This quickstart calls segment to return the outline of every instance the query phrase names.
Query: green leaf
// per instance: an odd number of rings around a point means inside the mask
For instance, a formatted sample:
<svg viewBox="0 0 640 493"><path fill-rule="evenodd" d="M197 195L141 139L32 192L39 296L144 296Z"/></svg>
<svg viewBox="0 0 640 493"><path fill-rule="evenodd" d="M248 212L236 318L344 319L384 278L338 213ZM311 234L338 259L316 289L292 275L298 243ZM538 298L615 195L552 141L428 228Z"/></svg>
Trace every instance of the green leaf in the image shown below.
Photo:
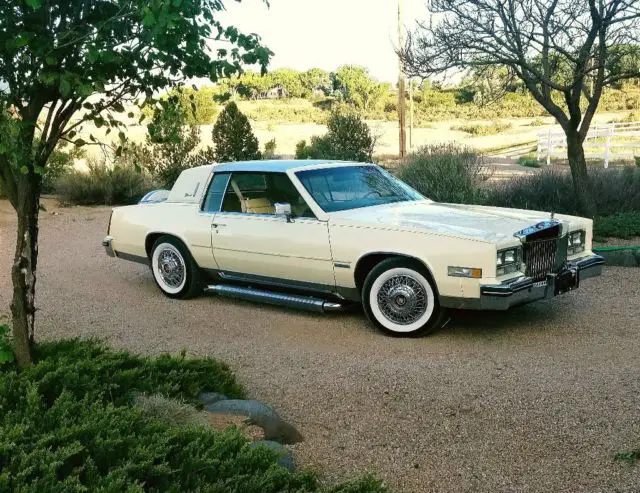
<svg viewBox="0 0 640 493"><path fill-rule="evenodd" d="M122 154L123 149L122 146L118 146L118 148L116 150L115 155L116 157L120 157Z"/></svg>
<svg viewBox="0 0 640 493"><path fill-rule="evenodd" d="M71 85L67 78L62 78L60 82L59 88L62 95L64 96L68 96L71 92Z"/></svg>
<svg viewBox="0 0 640 493"><path fill-rule="evenodd" d="M0 345L0 363L5 363L10 362L14 360L14 355L12 350L8 347L7 347Z"/></svg>
<svg viewBox="0 0 640 493"><path fill-rule="evenodd" d="M80 138L81 139L78 139L74 142L75 146L80 147L86 144L86 142L85 140Z"/></svg>
<svg viewBox="0 0 640 493"><path fill-rule="evenodd" d="M54 65L57 63L57 59L54 56L50 55L46 57L45 60L48 65Z"/></svg>
<svg viewBox="0 0 640 493"><path fill-rule="evenodd" d="M41 6L41 0L25 0L27 5L31 7L34 10L38 10Z"/></svg>
<svg viewBox="0 0 640 493"><path fill-rule="evenodd" d="M121 113L125 111L125 109L122 103L121 102L117 102L113 105L113 109L117 112Z"/></svg>
<svg viewBox="0 0 640 493"><path fill-rule="evenodd" d="M143 26L145 27L149 27L153 26L156 22L155 16L154 16L153 12L149 11L144 15L143 20Z"/></svg>
<svg viewBox="0 0 640 493"><path fill-rule="evenodd" d="M121 142L125 142L126 138L126 136L124 132L122 131L120 131L118 135Z"/></svg>
<svg viewBox="0 0 640 493"><path fill-rule="evenodd" d="M128 118L134 118L135 116L136 115L132 112L130 112L127 114Z"/></svg>
<svg viewBox="0 0 640 493"><path fill-rule="evenodd" d="M20 168L20 172L24 175L28 174L29 170L27 166L23 165Z"/></svg>

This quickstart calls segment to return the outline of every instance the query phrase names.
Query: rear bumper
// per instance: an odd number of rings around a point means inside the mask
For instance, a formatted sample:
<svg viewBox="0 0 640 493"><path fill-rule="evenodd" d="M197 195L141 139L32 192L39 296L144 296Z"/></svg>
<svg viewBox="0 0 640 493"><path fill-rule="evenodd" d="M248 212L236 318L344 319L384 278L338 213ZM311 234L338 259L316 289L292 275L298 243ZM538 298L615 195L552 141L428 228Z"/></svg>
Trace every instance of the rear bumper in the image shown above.
<svg viewBox="0 0 640 493"><path fill-rule="evenodd" d="M112 245L113 239L111 236L106 236L102 241L102 245L105 249L106 252L108 256L112 257L116 257L116 254L114 250Z"/></svg>
<svg viewBox="0 0 640 493"><path fill-rule="evenodd" d="M441 301L441 305L452 308L490 310L505 310L511 307L553 297L578 288L581 281L588 278L601 275L604 258L598 255L592 255L573 261L569 261L560 272L548 275L546 280L534 282L530 277L522 277L495 285L480 285L480 298L447 298Z"/></svg>

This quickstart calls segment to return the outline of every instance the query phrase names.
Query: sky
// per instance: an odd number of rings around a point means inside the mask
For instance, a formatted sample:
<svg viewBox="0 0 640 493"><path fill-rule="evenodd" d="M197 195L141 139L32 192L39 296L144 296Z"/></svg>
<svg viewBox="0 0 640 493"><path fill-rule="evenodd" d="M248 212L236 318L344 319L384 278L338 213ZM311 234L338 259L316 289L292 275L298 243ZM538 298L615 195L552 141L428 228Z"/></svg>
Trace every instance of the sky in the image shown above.
<svg viewBox="0 0 640 493"><path fill-rule="evenodd" d="M261 0L244 0L240 3L230 0L226 0L225 5L227 10L221 17L222 22L234 25L244 32L254 32L261 36L264 44L275 54L268 69L289 68L301 70L317 67L330 71L343 64L355 64L367 67L372 75L381 81L393 82L398 78L398 61L394 51L398 44L397 21L397 0L270 0L270 8ZM415 24L415 20L427 18L426 0L404 0L404 24L410 30Z"/></svg>

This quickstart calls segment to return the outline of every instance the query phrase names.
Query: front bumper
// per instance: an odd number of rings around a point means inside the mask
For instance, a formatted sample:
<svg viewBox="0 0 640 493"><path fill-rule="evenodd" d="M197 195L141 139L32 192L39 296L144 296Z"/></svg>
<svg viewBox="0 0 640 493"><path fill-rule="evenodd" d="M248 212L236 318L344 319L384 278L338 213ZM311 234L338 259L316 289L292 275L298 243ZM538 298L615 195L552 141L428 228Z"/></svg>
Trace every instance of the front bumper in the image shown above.
<svg viewBox="0 0 640 493"><path fill-rule="evenodd" d="M106 236L102 241L102 245L105 249L106 252L108 256L112 257L116 257L116 255L115 250L114 250L112 245L113 239L111 236Z"/></svg>
<svg viewBox="0 0 640 493"><path fill-rule="evenodd" d="M588 278L601 275L604 258L598 255L592 255L577 260L569 261L560 272L547 275L547 280L534 282L532 278L525 276L507 281L501 284L480 286L480 298L463 299L463 298L445 300L440 304L453 308L491 310L505 310L511 307L553 297L578 288L581 281Z"/></svg>

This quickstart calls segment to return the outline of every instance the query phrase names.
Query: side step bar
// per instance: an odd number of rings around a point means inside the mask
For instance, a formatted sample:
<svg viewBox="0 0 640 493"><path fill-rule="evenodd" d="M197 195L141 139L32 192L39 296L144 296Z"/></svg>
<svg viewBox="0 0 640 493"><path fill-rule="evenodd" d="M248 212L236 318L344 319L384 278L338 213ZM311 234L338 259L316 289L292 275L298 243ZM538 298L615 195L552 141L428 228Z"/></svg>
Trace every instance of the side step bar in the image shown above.
<svg viewBox="0 0 640 493"><path fill-rule="evenodd" d="M215 293L220 295L248 301L253 301L299 309L323 313L342 311L344 307L339 303L331 302L322 299L306 296L269 291L223 284L207 285L204 291L207 293Z"/></svg>

